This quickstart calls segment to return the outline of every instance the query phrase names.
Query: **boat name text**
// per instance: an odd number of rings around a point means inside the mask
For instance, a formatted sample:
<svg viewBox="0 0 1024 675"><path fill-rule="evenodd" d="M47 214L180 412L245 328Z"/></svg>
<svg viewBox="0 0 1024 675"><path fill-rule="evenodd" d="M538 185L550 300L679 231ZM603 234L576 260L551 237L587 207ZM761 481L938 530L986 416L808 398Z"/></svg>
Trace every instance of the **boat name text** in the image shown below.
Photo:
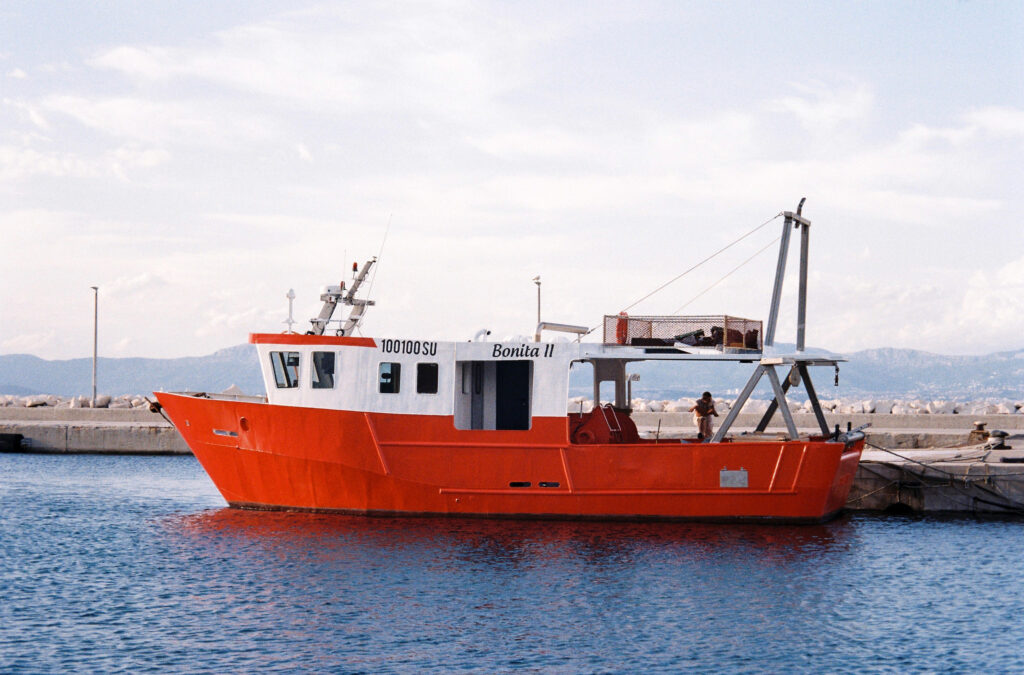
<svg viewBox="0 0 1024 675"><path fill-rule="evenodd" d="M499 344L495 344L492 353L492 358L509 358L513 357L522 358L536 358L541 357L548 358L552 356L554 352L554 344L543 345L543 349L539 346L531 346L524 344L513 346L506 346Z"/></svg>
<svg viewBox="0 0 1024 675"><path fill-rule="evenodd" d="M416 355L435 356L437 353L437 342L410 340L383 339L381 342L381 351L385 353L406 354Z"/></svg>

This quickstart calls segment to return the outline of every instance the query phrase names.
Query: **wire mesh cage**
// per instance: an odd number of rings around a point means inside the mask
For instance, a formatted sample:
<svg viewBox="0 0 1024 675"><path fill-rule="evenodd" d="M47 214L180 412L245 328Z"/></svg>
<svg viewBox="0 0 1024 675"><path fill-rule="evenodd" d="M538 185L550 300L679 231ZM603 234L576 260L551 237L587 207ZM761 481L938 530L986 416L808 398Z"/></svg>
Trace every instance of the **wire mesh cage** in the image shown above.
<svg viewBox="0 0 1024 675"><path fill-rule="evenodd" d="M605 315L603 325L603 339L605 343L641 346L685 346L757 351L762 351L763 333L761 321L722 315L686 316L629 316L623 313L619 315Z"/></svg>

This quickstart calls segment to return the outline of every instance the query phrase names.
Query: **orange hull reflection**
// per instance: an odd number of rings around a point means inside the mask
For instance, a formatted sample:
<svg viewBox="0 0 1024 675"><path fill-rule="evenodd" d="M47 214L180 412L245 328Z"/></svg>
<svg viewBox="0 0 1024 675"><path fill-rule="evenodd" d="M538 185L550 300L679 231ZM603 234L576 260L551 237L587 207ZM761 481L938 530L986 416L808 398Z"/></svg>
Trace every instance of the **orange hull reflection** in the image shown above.
<svg viewBox="0 0 1024 675"><path fill-rule="evenodd" d="M450 417L350 412L159 394L157 398L227 502L236 507L377 514L595 518L758 519L819 522L837 514L846 503L864 441L844 445L819 439L780 442L732 441L718 444L671 441L579 446L568 442L568 418L534 418L530 431L456 430Z"/></svg>

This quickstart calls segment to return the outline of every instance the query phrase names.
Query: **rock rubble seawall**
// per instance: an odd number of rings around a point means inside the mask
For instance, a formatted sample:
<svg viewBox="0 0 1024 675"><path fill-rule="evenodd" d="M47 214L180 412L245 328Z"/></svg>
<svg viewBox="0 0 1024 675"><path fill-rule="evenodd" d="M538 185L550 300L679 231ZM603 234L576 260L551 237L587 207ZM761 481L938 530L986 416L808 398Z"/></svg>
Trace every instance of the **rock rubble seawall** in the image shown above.
<svg viewBox="0 0 1024 675"><path fill-rule="evenodd" d="M0 395L0 407L26 408L45 407L75 409L93 408L122 409L141 409L149 406L145 396L139 395L123 395L115 397L105 394L97 395L94 407L91 397L81 396L65 397L47 394L26 396L6 395Z"/></svg>
<svg viewBox="0 0 1024 675"><path fill-rule="evenodd" d="M821 399L821 405L825 412L840 415L876 414L881 415L946 415L955 414L977 416L983 415L1024 414L1024 401L1007 399L988 399L976 401L925 400L919 399ZM633 412L680 413L688 412L695 402L693 398L683 398L674 400L634 398L631 402ZM585 397L573 397L568 400L568 412L589 412L593 407L593 402ZM771 401L760 399L749 399L743 409L744 413L762 414L767 411ZM794 413L812 413L810 401L789 401L790 411ZM718 398L715 402L717 412L722 416L731 409L736 399Z"/></svg>

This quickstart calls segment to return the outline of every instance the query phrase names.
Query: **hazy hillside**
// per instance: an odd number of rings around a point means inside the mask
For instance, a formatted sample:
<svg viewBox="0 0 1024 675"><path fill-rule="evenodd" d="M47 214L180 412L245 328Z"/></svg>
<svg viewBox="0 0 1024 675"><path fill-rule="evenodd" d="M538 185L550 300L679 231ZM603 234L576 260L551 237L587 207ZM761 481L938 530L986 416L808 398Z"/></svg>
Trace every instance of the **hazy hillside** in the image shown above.
<svg viewBox="0 0 1024 675"><path fill-rule="evenodd" d="M951 356L906 349L885 348L860 351L850 355L851 362L843 367L843 385L861 392L898 395L943 396L950 398L977 399L990 396L1014 398L1024 396L1024 350L1001 352L979 356Z"/></svg>
<svg viewBox="0 0 1024 675"><path fill-rule="evenodd" d="M255 348L246 344L220 350L208 356L169 359L131 358L98 358L98 391L118 396L123 393L146 393L157 390L222 391L234 383L248 393L263 393L263 385ZM2 355L0 359L0 393L17 394L47 393L67 396L91 393L92 358L50 361L27 355Z"/></svg>
<svg viewBox="0 0 1024 675"><path fill-rule="evenodd" d="M1024 350L977 356L947 356L906 349L873 349L848 354L849 362L841 366L840 388L833 387L834 372L831 368L812 369L812 375L821 398L869 396L975 399L994 397L1024 399ZM248 393L264 392L255 347L245 344L218 351L208 356L171 359L100 358L98 368L98 390L113 395L168 390L222 391L234 383ZM659 364L653 362L630 364L630 371L640 373L640 380L633 385L634 396L649 398L674 398L693 395L708 388L721 397L738 392L752 372L750 364ZM91 358L49 361L26 355L0 355L0 393L21 395L43 393L69 396L91 392ZM571 380L573 394L590 395L589 370L575 367ZM768 397L767 383L762 383L761 397Z"/></svg>
<svg viewBox="0 0 1024 675"><path fill-rule="evenodd" d="M834 387L834 369L825 367L810 369L819 398L855 397L900 397L975 400L987 398L1024 398L1024 350L977 356L951 356L906 349L882 348L845 354L849 361L840 365L840 387ZM750 364L716 364L698 363L665 365L648 362L630 364L629 371L640 374L640 380L633 385L634 396L648 398L673 398L695 395L708 388L718 395L736 394L744 385L752 372ZM578 395L590 395L589 372L575 373L571 381L573 392ZM770 385L763 380L756 395L762 398L770 397Z"/></svg>

